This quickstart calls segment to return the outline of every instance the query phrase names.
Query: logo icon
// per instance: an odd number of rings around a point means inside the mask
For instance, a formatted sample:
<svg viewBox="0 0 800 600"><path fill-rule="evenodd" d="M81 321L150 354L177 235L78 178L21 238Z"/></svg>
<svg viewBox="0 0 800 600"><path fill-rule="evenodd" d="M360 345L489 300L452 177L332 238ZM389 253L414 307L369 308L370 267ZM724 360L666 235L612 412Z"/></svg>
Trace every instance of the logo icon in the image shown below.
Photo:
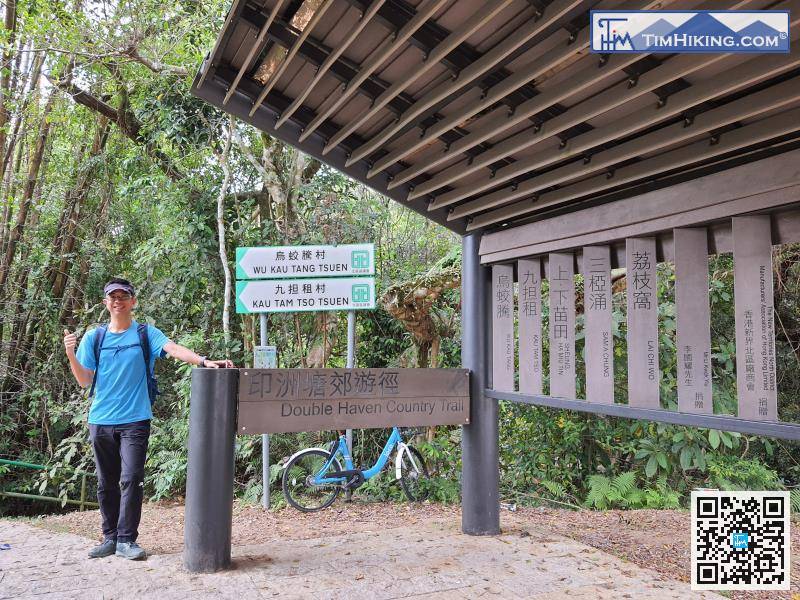
<svg viewBox="0 0 800 600"><path fill-rule="evenodd" d="M370 303L370 289L369 285L361 284L352 285L351 293L352 301L355 303Z"/></svg>
<svg viewBox="0 0 800 600"><path fill-rule="evenodd" d="M747 549L749 542L749 534L746 532L737 532L731 534L731 546L735 549Z"/></svg>
<svg viewBox="0 0 800 600"><path fill-rule="evenodd" d="M657 52L686 53L789 53L789 11L663 11L659 10L641 11L613 11L591 11L591 51L597 53L652 53Z"/></svg>
<svg viewBox="0 0 800 600"><path fill-rule="evenodd" d="M602 17L597 20L600 31L600 46L603 51L609 51L634 50L630 32L618 33L618 30L623 30L622 24L628 22L628 19L624 17Z"/></svg>
<svg viewBox="0 0 800 600"><path fill-rule="evenodd" d="M353 269L364 270L368 270L370 265L369 254L367 251L361 250L355 250L351 252L351 265Z"/></svg>

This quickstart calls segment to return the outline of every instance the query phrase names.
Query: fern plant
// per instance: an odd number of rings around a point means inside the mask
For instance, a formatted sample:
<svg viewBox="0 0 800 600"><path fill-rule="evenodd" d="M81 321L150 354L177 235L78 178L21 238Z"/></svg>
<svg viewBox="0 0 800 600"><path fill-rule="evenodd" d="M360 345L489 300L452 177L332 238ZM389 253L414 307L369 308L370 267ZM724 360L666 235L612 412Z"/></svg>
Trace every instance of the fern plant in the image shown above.
<svg viewBox="0 0 800 600"><path fill-rule="evenodd" d="M635 508L641 505L644 498L642 490L637 487L636 481L637 477L636 472L630 471L611 478L597 474L589 477L588 482L589 490L585 502L587 506L602 510L618 507L623 508Z"/></svg>
<svg viewBox="0 0 800 600"><path fill-rule="evenodd" d="M585 502L586 506L600 510L606 510L612 508L632 509L641 508L680 508L680 494L669 487L666 476L662 476L657 479L655 486L650 486L645 489L640 488L638 484L638 474L634 471L629 471L612 478L601 475L593 475L589 477L588 482L589 489Z"/></svg>
<svg viewBox="0 0 800 600"><path fill-rule="evenodd" d="M562 500L567 496L567 492L564 486L560 483L554 481L548 480L541 480L540 484L554 500Z"/></svg>
<svg viewBox="0 0 800 600"><path fill-rule="evenodd" d="M647 489L645 493L645 503L648 508L671 509L676 509L680 507L680 494L669 487L666 476L662 476L657 479L656 485Z"/></svg>

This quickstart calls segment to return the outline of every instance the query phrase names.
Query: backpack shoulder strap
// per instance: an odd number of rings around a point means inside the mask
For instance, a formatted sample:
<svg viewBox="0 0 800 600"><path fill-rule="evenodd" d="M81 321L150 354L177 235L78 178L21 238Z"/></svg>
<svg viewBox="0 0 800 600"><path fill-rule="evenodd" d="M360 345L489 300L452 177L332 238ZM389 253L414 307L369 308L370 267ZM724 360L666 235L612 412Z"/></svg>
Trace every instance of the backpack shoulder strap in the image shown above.
<svg viewBox="0 0 800 600"><path fill-rule="evenodd" d="M152 405L156 398L157 390L154 374L150 367L150 355L151 355L148 331L148 325L145 323L140 323L137 328L137 332L139 339L145 364L148 394Z"/></svg>
<svg viewBox="0 0 800 600"><path fill-rule="evenodd" d="M94 395L99 369L101 350L103 341L107 331L107 325L99 325L95 331L93 343L93 352L95 360L95 368L92 382L89 394L89 399Z"/></svg>
<svg viewBox="0 0 800 600"><path fill-rule="evenodd" d="M148 327L146 323L142 323L137 325L137 333L139 338L140 344L145 362L146 368L149 374L150 354L150 348L148 332Z"/></svg>

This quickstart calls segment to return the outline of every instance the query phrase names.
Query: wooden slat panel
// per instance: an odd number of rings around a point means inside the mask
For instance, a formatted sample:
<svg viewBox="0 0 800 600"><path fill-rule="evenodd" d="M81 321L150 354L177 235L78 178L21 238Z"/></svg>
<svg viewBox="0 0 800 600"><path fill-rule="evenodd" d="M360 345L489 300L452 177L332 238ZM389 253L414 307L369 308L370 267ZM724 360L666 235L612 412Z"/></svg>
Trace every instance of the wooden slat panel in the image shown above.
<svg viewBox="0 0 800 600"><path fill-rule="evenodd" d="M541 263L539 259L518 261L518 311L519 333L519 391L523 393L536 394L543 394L542 342L541 283Z"/></svg>
<svg viewBox="0 0 800 600"><path fill-rule="evenodd" d="M771 225L769 216L735 217L732 222L735 269L735 304L738 396L739 404L738 416L745 419L778 420L775 351L773 285L771 253Z"/></svg>
<svg viewBox="0 0 800 600"><path fill-rule="evenodd" d="M659 408L659 382L660 378L658 352L658 334L656 252L655 238L627 238L626 244L627 286L627 308L628 382L629 402L631 406L646 408Z"/></svg>
<svg viewBox="0 0 800 600"><path fill-rule="evenodd" d="M515 368L514 364L515 350L514 338L513 266L509 265L494 265L492 271L492 388L501 391L514 391L514 378Z"/></svg>
<svg viewBox="0 0 800 600"><path fill-rule="evenodd" d="M583 248L584 302L585 324L586 395L588 402L614 403L614 377L613 358L614 348L612 328L612 305L610 251L609 246L591 246Z"/></svg>
<svg viewBox="0 0 800 600"><path fill-rule="evenodd" d="M517 259L528 255L563 251L589 244L613 243L612 266L624 266L624 241L626 237L656 235L667 261L672 254L672 233L667 229L677 227L691 227L701 223L706 224L713 219L709 226L714 239L709 239L710 251L716 254L733 251L731 224L731 215L751 213L755 210L760 211L772 210L773 228L773 245L779 245L800 242L800 210L786 209L783 205L796 204L800 198L800 184L718 204L718 206L699 209L677 215L637 223L605 231L601 231L495 252L481 256L481 263L486 264ZM543 228L551 223L541 220ZM727 222L715 219L725 218Z"/></svg>
<svg viewBox="0 0 800 600"><path fill-rule="evenodd" d="M549 326L550 354L550 395L572 399L576 398L575 363L575 297L574 274L574 259L572 254L552 253L549 257L548 277L550 289Z"/></svg>
<svg viewBox="0 0 800 600"><path fill-rule="evenodd" d="M710 318L708 272L708 234L705 228L674 229L675 278L677 323L677 353L678 409L682 412L713 414L711 364Z"/></svg>

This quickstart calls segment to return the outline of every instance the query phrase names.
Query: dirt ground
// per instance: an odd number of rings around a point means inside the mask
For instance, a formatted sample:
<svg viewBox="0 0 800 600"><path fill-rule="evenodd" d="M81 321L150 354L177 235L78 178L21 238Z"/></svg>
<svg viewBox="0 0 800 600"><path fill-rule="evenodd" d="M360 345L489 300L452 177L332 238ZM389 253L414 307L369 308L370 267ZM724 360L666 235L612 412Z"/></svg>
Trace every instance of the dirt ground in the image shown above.
<svg viewBox="0 0 800 600"><path fill-rule="evenodd" d="M504 533L517 533L521 536L540 535L542 531L570 538L646 568L654 570L672 579L688 582L690 570L689 533L689 511L647 510L625 511L575 511L546 508L520 508L514 511L502 510L501 525ZM234 508L232 542L234 546L266 543L273 539L303 539L344 534L357 531L366 533L420 522L460 520L460 507L429 504L344 502L339 500L328 510L314 514L303 514L290 508L266 512L259 506L235 504ZM139 541L152 554L170 554L183 551L183 504L145 504ZM87 511L34 519L32 523L52 531L68 532L92 539L100 539L98 511ZM800 600L800 521L794 521L792 529L792 592L722 592L734 600L759 600L763 599Z"/></svg>

